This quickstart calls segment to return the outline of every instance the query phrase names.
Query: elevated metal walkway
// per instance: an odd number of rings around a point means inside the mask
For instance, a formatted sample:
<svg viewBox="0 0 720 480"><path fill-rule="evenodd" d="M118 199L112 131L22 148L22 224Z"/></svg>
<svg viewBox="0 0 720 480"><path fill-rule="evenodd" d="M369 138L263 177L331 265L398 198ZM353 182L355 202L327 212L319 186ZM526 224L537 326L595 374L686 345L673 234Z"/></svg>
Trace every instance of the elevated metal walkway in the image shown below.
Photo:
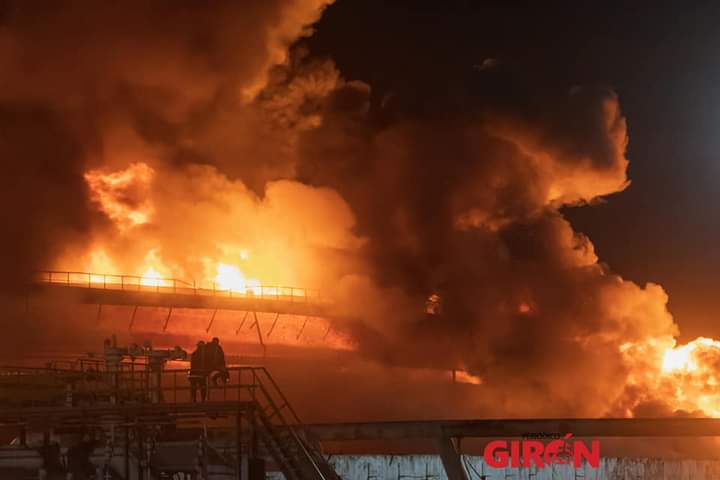
<svg viewBox="0 0 720 480"><path fill-rule="evenodd" d="M198 286L193 283L171 278L152 278L128 275L114 275L84 272L40 271L35 276L33 288L67 293L82 303L108 305L150 306L172 308L192 308L216 310L234 310L320 317L333 317L332 303L317 290L293 287L274 286L253 286L240 290L210 288Z"/></svg>

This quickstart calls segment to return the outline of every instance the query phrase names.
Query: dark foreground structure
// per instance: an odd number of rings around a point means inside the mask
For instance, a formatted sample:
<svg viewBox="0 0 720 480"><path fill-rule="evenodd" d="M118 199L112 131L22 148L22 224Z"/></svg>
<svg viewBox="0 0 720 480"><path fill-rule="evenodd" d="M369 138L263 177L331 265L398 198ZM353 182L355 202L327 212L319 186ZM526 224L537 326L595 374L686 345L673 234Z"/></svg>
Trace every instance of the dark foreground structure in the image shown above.
<svg viewBox="0 0 720 480"><path fill-rule="evenodd" d="M79 478L143 480L169 478L197 479L220 478L264 478L267 469L280 472L288 479L334 480L338 478L321 453L317 442L309 438L293 409L268 372L263 367L230 367L228 381L215 383L209 380L207 402L192 402L186 370L165 369L166 361L187 357L181 349L157 350L148 345L123 348L109 340L102 360L80 359L68 368L3 367L0 371L0 426L12 444L0 450L0 479L47 478Z"/></svg>
<svg viewBox="0 0 720 480"><path fill-rule="evenodd" d="M103 358L81 358L64 368L1 367L0 372L0 427L9 445L0 448L0 479L69 478L143 480L158 479L258 479L280 474L287 480L340 480L332 465L341 465L323 453L321 442L408 440L413 439L432 440L437 447L442 474L429 476L465 480L477 477L460 451L463 438L518 438L530 432L571 433L586 437L720 436L720 419L557 419L358 423L346 424L303 425L285 396L264 367L230 366L228 382L208 382L208 400L200 403L192 401L186 370L165 368L168 361L187 358L182 349L158 350L149 345L120 347L113 340L106 341ZM347 464L344 468L345 476L356 476ZM483 473L478 478L497 478Z"/></svg>

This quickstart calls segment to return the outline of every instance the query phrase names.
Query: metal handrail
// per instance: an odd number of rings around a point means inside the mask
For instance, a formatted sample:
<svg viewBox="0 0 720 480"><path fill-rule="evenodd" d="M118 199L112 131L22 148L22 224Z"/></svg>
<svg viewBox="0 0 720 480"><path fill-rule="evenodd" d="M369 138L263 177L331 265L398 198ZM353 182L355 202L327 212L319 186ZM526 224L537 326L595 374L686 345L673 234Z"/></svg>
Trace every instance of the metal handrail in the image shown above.
<svg viewBox="0 0 720 480"><path fill-rule="evenodd" d="M178 385L178 375L187 376L189 369L166 369L156 373L150 368L129 371L125 369L111 370L106 369L87 371L80 369L64 369L33 367L0 366L0 383L3 378L17 379L17 383L3 385L5 394L9 394L13 387L40 389L50 388L57 394L67 394L69 390L56 388L65 385L78 385L70 389L69 393L113 395L119 401L144 402L182 404L184 400L178 401L178 392L189 392L193 388L186 379L185 385ZM305 431L303 425L287 399L265 367L251 366L231 366L226 369L231 374L230 382L215 386L206 384L209 403L218 399L211 399L212 392L223 391L222 402L242 400L243 392L249 395L253 402L258 402L262 406L271 407L273 415L266 417L265 408L260 408L260 415L267 424L268 432L274 438L276 428L281 428L289 433L318 479L323 480L327 478L320 465L324 458L298 433ZM159 384L152 384L151 378L159 373L161 378ZM228 392L236 390L237 398L228 398ZM32 380L33 377L42 383L28 383L21 380ZM281 401L283 405L278 406L275 397ZM92 373L94 380L85 376ZM252 374L244 377L243 372ZM231 383L234 376L236 383Z"/></svg>
<svg viewBox="0 0 720 480"><path fill-rule="evenodd" d="M304 455L311 463L313 469L320 479L325 479L325 476L318 464L318 459L311 450L307 446L304 440L297 433L296 428L302 428L302 424L297 417L294 411L290 405L286 400L284 394L280 391L272 378L264 368L261 369L270 380L285 403L284 404L291 411L296 422L294 425L287 422L280 411L282 407L278 408L272 400L263 383L259 381L259 388L273 405L278 414L278 418L282 421L282 426L288 430L296 443L301 449Z"/></svg>
<svg viewBox="0 0 720 480"><path fill-rule="evenodd" d="M273 299L293 302L297 300L302 301L318 301L322 299L319 290L299 287L293 287L278 285L270 285L248 286L243 290L219 289L214 282L211 288L197 285L195 281L191 282L174 278L154 278L135 275L126 275L71 271L43 270L36 272L36 282L46 284L57 284L109 290L152 291L159 293L179 293L203 296Z"/></svg>
<svg viewBox="0 0 720 480"><path fill-rule="evenodd" d="M286 429L300 448L303 454L310 462L312 468L319 479L325 480L325 475L319 465L318 461L320 460L313 449L308 447L305 442L298 434L297 430L298 428L304 431L303 425L293 408L268 371L263 367L250 367L253 372L253 380L257 385L259 390L278 415L273 415L279 419L282 427ZM267 385L274 390L283 403L281 407L278 407L265 385ZM282 408L287 408L292 416L292 422L288 422L282 412ZM258 372L264 377L265 381L259 377Z"/></svg>

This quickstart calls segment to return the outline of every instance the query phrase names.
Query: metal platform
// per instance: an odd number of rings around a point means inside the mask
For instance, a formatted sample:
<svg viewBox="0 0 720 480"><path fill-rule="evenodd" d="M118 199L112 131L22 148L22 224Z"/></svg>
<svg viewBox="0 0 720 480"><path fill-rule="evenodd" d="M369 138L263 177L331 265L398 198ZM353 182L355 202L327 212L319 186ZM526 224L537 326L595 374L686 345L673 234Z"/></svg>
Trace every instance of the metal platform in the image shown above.
<svg viewBox="0 0 720 480"><path fill-rule="evenodd" d="M106 453L102 461L94 460L92 465L107 478L138 480L168 478L181 473L195 479L222 478L248 479L248 469L255 459L261 459L283 473L287 480L339 480L319 449L319 444L308 437L297 415L268 372L263 367L234 367L228 369L229 379L216 385L209 380L206 386L209 397L204 401L194 401L186 370L152 370L133 363L114 370L100 370L94 367L67 370L19 367L0 367L0 431L13 433L17 438L14 446L0 449L0 474L9 479L11 469L62 465L61 456L70 459L72 446L60 445L60 439L72 436L78 446L77 435L88 435L93 439L83 442L98 456L104 449ZM56 461L49 463L47 454L55 444Z"/></svg>

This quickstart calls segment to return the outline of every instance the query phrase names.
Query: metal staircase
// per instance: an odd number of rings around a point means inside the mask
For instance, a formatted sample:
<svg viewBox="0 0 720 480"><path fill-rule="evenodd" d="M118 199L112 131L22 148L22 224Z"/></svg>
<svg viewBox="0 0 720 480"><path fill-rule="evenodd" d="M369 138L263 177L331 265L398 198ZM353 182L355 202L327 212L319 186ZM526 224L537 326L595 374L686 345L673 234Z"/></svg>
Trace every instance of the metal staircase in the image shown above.
<svg viewBox="0 0 720 480"><path fill-rule="evenodd" d="M179 460L174 466L161 470L153 469L154 478L165 478L168 472L183 473L202 473L201 478L236 478L237 467L246 459L252 457L267 458L273 462L274 469L282 472L287 480L341 480L322 453L319 442L312 440L289 402L267 370L262 367L240 367L229 372L237 371L237 390L234 385L216 388L216 393L211 387L209 398L214 398L222 392L223 399L236 398L232 391L237 392L237 400L244 399L249 395L252 407L241 417L246 426L241 428L239 447L235 446L224 450L208 438L206 429L193 444L175 444L177 450L171 456ZM172 444L159 442L155 451L161 454L173 448ZM168 394L164 398L175 397Z"/></svg>
<svg viewBox="0 0 720 480"><path fill-rule="evenodd" d="M323 456L318 443L310 440L305 432L297 415L270 375L265 368L253 370L258 387L253 393L254 399L258 407L256 418L257 423L256 427L265 448L283 472L287 480L340 480L334 470Z"/></svg>

